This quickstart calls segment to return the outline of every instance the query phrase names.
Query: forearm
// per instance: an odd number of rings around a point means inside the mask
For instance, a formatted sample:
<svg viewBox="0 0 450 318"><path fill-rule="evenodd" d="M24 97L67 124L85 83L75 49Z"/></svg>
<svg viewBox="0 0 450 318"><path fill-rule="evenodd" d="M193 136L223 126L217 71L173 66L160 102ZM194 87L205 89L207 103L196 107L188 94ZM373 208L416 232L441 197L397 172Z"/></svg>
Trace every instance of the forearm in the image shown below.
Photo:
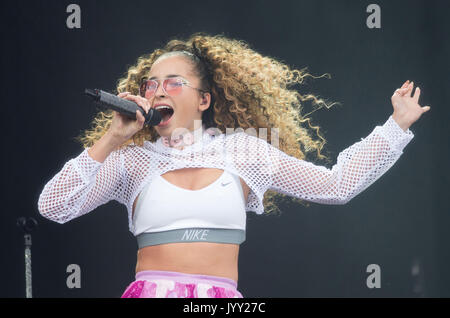
<svg viewBox="0 0 450 318"><path fill-rule="evenodd" d="M113 151L122 144L122 141L113 136L108 132L107 132L97 141L95 143L92 147L89 148L88 153L91 158L101 163L103 163L105 160L111 153Z"/></svg>
<svg viewBox="0 0 450 318"><path fill-rule="evenodd" d="M98 206L107 202L113 199L120 200L121 188L123 172L122 171L122 158L120 152L110 150L114 144L109 143L106 137L96 143L97 150L93 152L96 159L103 160L98 156L105 156L104 162L97 161L87 152L91 149L86 149L78 156L68 161L60 171L45 185L43 190L39 197L38 204L38 209L41 215L51 220L62 224L93 210Z"/></svg>
<svg viewBox="0 0 450 318"><path fill-rule="evenodd" d="M407 143L413 138L413 134L409 130L405 131L390 117L382 126L377 126L370 135L340 152L336 163L331 170L285 154L273 148L269 157L273 158L271 166L273 171L271 189L302 199L313 202L325 204L344 204L368 187L386 172L398 159Z"/></svg>

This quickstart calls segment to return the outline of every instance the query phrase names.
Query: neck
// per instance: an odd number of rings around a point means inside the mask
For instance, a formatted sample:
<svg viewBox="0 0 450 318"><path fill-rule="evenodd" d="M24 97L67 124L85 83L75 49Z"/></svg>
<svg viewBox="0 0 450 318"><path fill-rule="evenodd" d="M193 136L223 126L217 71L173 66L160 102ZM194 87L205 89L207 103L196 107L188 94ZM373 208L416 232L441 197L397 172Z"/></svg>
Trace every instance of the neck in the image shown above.
<svg viewBox="0 0 450 318"><path fill-rule="evenodd" d="M198 138L202 138L203 133L205 129L204 123L202 126L186 131L187 127L181 134L172 133L171 136L165 137L161 137L162 142L165 146L182 150L186 146L193 144Z"/></svg>

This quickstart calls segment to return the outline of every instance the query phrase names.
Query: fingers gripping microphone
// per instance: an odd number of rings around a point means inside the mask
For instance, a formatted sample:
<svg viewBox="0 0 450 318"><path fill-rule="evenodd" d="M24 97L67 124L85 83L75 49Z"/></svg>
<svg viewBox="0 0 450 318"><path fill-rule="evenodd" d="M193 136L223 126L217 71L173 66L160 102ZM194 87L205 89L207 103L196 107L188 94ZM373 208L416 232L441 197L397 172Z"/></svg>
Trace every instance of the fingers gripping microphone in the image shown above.
<svg viewBox="0 0 450 318"><path fill-rule="evenodd" d="M162 119L160 114L157 110L150 108L147 114L144 109L135 102L124 99L117 96L101 90L97 89L85 89L85 93L89 96L92 97L95 103L105 108L112 109L132 119L136 119L136 111L140 111L145 118L144 125L154 126L158 125Z"/></svg>

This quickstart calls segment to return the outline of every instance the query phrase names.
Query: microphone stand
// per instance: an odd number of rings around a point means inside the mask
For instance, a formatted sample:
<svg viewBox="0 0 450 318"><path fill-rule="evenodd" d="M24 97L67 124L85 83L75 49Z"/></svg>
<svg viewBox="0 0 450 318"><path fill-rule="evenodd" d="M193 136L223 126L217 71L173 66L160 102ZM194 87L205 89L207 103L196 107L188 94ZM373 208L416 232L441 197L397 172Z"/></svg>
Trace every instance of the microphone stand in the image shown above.
<svg viewBox="0 0 450 318"><path fill-rule="evenodd" d="M31 232L33 230L37 227L37 222L34 218L30 217L21 217L17 219L17 226L24 232L25 254L25 272L26 298L32 298L32 280L31 259L31 247L32 243Z"/></svg>

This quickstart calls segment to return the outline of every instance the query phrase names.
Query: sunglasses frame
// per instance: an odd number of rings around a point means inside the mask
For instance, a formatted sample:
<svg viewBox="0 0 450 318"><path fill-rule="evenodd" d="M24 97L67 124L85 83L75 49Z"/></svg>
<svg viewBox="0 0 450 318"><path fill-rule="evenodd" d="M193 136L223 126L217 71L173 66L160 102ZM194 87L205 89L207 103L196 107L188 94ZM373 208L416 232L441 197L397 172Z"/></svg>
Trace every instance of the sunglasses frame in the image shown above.
<svg viewBox="0 0 450 318"><path fill-rule="evenodd" d="M200 92L207 92L205 91L195 87L191 86L190 82L184 78L180 76L176 77L169 77L158 80L156 79L148 80L150 79L145 79L141 80L141 83L139 87L139 93L141 97L145 97L146 89L145 92L142 92L142 87L145 83L147 85L148 82L152 81L157 83L157 87L156 87L155 91L151 97L155 96L155 94L161 84L161 80L162 82L162 88L165 94L169 96L176 96L177 94L175 95L169 94L166 90L164 86L164 82L169 79L181 79L180 84L181 82L182 86L186 86L197 90Z"/></svg>

